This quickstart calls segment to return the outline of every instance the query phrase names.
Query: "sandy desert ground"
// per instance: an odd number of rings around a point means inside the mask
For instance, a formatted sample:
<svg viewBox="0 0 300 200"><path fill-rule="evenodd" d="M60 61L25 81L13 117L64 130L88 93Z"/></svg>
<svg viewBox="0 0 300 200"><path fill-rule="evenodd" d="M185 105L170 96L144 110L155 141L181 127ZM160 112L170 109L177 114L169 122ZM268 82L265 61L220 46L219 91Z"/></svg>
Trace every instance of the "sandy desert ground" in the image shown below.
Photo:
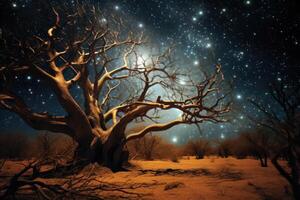
<svg viewBox="0 0 300 200"><path fill-rule="evenodd" d="M217 199L224 200L249 200L285 200L292 199L291 192L287 182L281 177L271 164L266 168L259 167L259 161L252 159L243 159L210 157L201 160L197 160L193 158L180 159L179 162L163 161L159 160L153 161L131 161L133 167L128 171L113 173L103 167L95 166L89 166L82 171L82 175L88 173L97 180L94 184L104 183L115 187L117 191L112 192L111 190L100 192L104 199L149 199L170 200L174 199L185 200L213 200ZM18 162L7 161L0 174L3 177L13 172L22 167ZM59 181L54 179L46 181L51 182Z"/></svg>

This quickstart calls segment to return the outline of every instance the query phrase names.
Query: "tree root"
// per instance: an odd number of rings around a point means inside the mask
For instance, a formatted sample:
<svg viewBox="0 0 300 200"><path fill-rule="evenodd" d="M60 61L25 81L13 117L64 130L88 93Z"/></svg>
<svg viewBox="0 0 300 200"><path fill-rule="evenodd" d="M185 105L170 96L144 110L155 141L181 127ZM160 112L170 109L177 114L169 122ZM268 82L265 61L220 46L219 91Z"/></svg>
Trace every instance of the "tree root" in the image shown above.
<svg viewBox="0 0 300 200"><path fill-rule="evenodd" d="M60 164L56 165L51 169L46 171L39 171L39 169L34 173L33 174L33 178L39 177L40 178L64 178L64 177L72 175L77 174L86 166L91 163L87 160L79 160L77 161L73 161L65 165Z"/></svg>
<svg viewBox="0 0 300 200"><path fill-rule="evenodd" d="M105 199L140 199L146 195L150 195L149 193L141 192L134 192L135 189L156 186L157 182L151 183L134 183L130 184L118 183L109 183L99 180L99 177L94 175L94 167L86 174L73 174L86 165L86 162L78 162L73 166L69 165L49 170L45 172L34 172L36 170L50 163L43 161L33 161L26 166L19 172L10 178L8 182L0 186L0 199L50 199L98 199L96 200ZM31 171L33 172L32 176L24 175ZM55 179L48 179L54 175ZM66 171L71 168L71 172ZM65 174L69 174L69 176L64 176ZM59 176L56 175L59 171Z"/></svg>

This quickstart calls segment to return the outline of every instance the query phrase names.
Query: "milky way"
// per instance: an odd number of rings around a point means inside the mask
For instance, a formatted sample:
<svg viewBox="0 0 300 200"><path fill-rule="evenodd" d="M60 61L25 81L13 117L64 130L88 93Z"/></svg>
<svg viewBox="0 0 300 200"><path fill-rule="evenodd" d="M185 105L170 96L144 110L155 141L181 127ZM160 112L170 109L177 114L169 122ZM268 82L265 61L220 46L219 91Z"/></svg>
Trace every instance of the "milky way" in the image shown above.
<svg viewBox="0 0 300 200"><path fill-rule="evenodd" d="M234 103L231 122L222 124L201 124L201 134L198 129L192 126L182 125L171 129L163 134L173 143L183 143L189 139L197 137L225 138L245 130L253 128L253 124L246 119L249 114L259 116L260 112L248 103L248 99L256 99L260 102L271 107L275 106L269 100L268 83L274 81L294 80L294 84L299 84L300 71L299 66L299 36L300 32L299 27L300 19L297 9L297 1L266 1L250 0L246 1L240 0L225 1L167 0L135 0L111 1L111 0L88 1L98 6L105 12L111 12L126 19L131 26L143 32L149 37L149 41L162 47L166 47L175 44L177 51L176 55L180 60L181 67L193 70L195 67L210 68L217 63L221 64L227 81L233 83L232 95ZM62 113L61 109L55 100L54 94L50 91L45 90L39 85L40 80L29 76L24 77L16 77L16 82L22 82L22 87L18 88L18 93L26 98L27 103L39 110L47 110L51 108L52 113ZM15 130L21 130L27 132L33 131L18 117L11 113L0 110L0 131ZM8 6L0 3L1 24L8 22L7 16L13 17L16 12L30 12L31 0L10 1ZM172 115L181 114L176 111L171 111ZM183 79L181 85L186 84ZM60 0L55 2L59 4Z"/></svg>

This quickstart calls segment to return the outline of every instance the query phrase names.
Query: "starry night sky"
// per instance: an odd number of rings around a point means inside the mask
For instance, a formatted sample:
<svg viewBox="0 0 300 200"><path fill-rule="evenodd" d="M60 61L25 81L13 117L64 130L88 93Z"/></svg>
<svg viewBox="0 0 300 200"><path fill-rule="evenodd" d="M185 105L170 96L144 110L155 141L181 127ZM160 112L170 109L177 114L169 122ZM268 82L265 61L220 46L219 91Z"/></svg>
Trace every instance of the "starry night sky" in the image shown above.
<svg viewBox="0 0 300 200"><path fill-rule="evenodd" d="M296 0L233 0L223 1L183 0L95 0L89 2L99 5L105 11L112 12L122 18L126 18L129 23L146 34L151 42L161 46L167 46L175 44L178 51L177 55L186 66L210 67L217 63L221 64L227 81L233 81L234 88L232 93L235 109L232 113L233 117L232 123L216 124L201 124L202 135L206 137L213 137L224 138L254 127L247 119L247 115L261 116L259 111L248 103L247 98L256 99L272 108L277 106L270 101L268 86L270 82L288 80L294 84L299 84L300 72L300 60L299 56L300 38L300 8ZM16 77L16 83L20 83L18 93L25 98L29 105L38 110L51 110L51 113L62 113L61 109L57 103L54 95L49 89L45 89L40 80L29 75L22 77ZM12 19L7 19L7 16L14 17L14 13L23 12L31 13L31 0L18 0L1 5L1 24L8 21L17 22ZM4 132L8 130L21 130L25 132L32 132L33 130L14 114L0 110L0 131ZM182 125L168 131L164 135L171 141L175 143L183 143L190 138L199 137L199 131L193 126Z"/></svg>

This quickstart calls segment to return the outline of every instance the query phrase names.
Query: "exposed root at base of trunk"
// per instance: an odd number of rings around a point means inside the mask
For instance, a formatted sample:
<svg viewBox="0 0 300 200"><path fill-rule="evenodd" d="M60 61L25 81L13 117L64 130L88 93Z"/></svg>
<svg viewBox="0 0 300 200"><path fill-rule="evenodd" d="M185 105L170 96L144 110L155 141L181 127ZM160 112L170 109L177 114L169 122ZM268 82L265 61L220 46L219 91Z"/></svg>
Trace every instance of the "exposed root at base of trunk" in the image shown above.
<svg viewBox="0 0 300 200"><path fill-rule="evenodd" d="M72 175L77 174L86 166L91 162L89 160L85 160L81 159L83 160L75 160L65 165L57 165L52 168L52 169L45 171L39 171L39 169L37 169L41 166L35 166L33 169L33 173L32 178L38 178L36 177L45 178L61 178Z"/></svg>

